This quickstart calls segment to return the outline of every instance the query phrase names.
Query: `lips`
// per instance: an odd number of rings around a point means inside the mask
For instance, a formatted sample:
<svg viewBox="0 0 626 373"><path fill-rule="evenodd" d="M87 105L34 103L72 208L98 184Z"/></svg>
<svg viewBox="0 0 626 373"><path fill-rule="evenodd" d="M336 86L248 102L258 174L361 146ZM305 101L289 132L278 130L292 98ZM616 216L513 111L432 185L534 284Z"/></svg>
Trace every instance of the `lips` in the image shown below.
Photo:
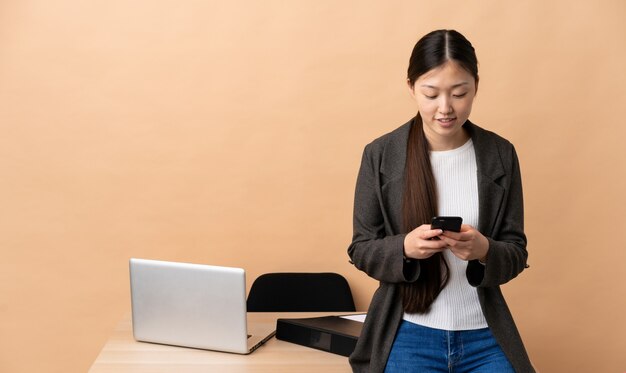
<svg viewBox="0 0 626 373"><path fill-rule="evenodd" d="M455 117L447 117L445 118L438 118L436 119L439 124L442 128L452 128L454 125L457 118Z"/></svg>
<svg viewBox="0 0 626 373"><path fill-rule="evenodd" d="M436 120L442 123L449 123L455 120L456 118L451 117L449 118L437 118Z"/></svg>

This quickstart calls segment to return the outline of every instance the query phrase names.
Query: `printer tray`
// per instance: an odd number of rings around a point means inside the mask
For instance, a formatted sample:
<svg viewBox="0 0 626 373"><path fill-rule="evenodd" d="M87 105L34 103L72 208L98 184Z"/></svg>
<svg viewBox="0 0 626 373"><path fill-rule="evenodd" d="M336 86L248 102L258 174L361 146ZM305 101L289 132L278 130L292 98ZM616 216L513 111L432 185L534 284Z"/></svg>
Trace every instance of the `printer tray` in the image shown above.
<svg viewBox="0 0 626 373"><path fill-rule="evenodd" d="M283 318L277 320L276 337L278 339L321 350L344 356L349 356L354 350L362 329L363 323L347 319L337 316L327 316L323 317L289 319Z"/></svg>

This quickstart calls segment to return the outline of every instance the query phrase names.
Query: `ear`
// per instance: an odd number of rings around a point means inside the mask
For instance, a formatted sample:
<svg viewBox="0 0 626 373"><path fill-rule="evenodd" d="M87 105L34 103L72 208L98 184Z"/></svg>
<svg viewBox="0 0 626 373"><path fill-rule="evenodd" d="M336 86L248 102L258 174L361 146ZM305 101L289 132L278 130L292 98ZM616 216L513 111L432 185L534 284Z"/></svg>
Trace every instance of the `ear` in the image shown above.
<svg viewBox="0 0 626 373"><path fill-rule="evenodd" d="M410 94L413 99L416 99L415 89L414 88L414 83L413 86L408 78L406 81L408 89Z"/></svg>
<svg viewBox="0 0 626 373"><path fill-rule="evenodd" d="M475 82L475 95L477 94L479 82L479 78L477 75Z"/></svg>

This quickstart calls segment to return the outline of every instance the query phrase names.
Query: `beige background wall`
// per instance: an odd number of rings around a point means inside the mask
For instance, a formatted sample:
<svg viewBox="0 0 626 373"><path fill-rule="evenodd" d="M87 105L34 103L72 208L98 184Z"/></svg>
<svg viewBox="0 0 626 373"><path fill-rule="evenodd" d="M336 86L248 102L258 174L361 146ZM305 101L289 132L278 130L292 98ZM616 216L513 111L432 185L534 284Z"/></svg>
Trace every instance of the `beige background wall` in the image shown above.
<svg viewBox="0 0 626 373"><path fill-rule="evenodd" d="M522 164L531 268L504 289L531 356L541 372L625 372L626 324L625 175L626 3L622 1L477 2L423 1L86 1L0 0L0 372L57 372L86 371L120 318L129 311L127 258L142 257L245 267L249 281L268 271L337 271L349 279L359 308L365 310L376 283L347 263L346 249L350 240L353 190L363 145L407 121L416 111L403 85L411 46L426 32L439 28L457 28L473 42L479 56L481 84L472 120L509 138L516 145Z"/></svg>

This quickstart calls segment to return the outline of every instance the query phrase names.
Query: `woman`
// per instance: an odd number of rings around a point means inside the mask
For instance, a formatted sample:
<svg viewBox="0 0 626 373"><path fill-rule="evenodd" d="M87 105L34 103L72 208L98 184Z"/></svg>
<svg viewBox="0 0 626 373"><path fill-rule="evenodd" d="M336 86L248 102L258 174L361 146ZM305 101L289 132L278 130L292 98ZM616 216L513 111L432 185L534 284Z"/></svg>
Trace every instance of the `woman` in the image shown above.
<svg viewBox="0 0 626 373"><path fill-rule="evenodd" d="M399 128L375 140L365 147L356 187L354 211L354 235L348 251L354 266L381 282L372 300L361 336L350 359L353 370L359 372L534 372L518 332L499 287L515 277L526 267L527 255L523 221L522 185L518 161L513 145L501 137L468 121L478 86L477 58L470 42L454 30L437 30L417 41L410 59L407 81L410 93L417 104L418 115ZM459 233L431 228L429 221L436 215L461 216L464 222Z"/></svg>

